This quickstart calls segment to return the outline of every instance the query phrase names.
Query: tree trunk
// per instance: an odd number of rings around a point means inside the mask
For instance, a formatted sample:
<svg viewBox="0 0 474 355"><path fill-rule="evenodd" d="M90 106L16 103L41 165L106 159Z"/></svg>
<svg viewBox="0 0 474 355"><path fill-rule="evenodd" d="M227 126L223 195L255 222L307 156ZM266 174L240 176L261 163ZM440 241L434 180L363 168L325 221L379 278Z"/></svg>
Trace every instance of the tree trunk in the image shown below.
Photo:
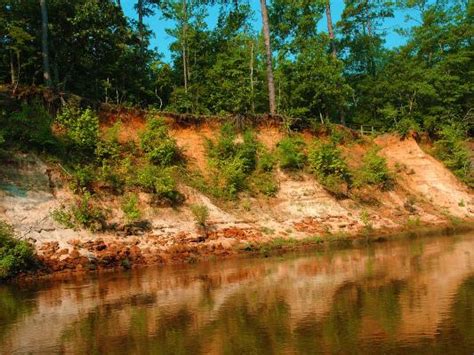
<svg viewBox="0 0 474 355"><path fill-rule="evenodd" d="M46 4L46 0L40 0L41 13L42 21L42 47L43 69L43 76L47 87L51 87L51 78L49 62L48 38L48 16Z"/></svg>
<svg viewBox="0 0 474 355"><path fill-rule="evenodd" d="M16 79L15 66L14 61L14 57L12 52L10 49L10 66L11 84L14 85L15 85Z"/></svg>
<svg viewBox="0 0 474 355"><path fill-rule="evenodd" d="M252 113L255 113L254 91L254 43L255 42L251 41L251 45L250 62L250 80L251 100L251 107Z"/></svg>
<svg viewBox="0 0 474 355"><path fill-rule="evenodd" d="M267 77L268 86L269 102L270 114L273 115L276 113L276 108L275 89L273 76L272 59L272 53L270 39L270 32L268 14L267 9L266 0L260 0L262 18L263 26L263 32L266 51Z"/></svg>
<svg viewBox="0 0 474 355"><path fill-rule="evenodd" d="M330 41L332 52L333 57L336 58L337 54L333 26L331 13L330 0L327 0L326 7L326 11L327 25Z"/></svg>
<svg viewBox="0 0 474 355"><path fill-rule="evenodd" d="M143 45L144 41L144 28L143 19L144 7L143 0L138 0L136 10L137 8L138 22L138 28L140 44L140 49L143 53L144 47Z"/></svg>
<svg viewBox="0 0 474 355"><path fill-rule="evenodd" d="M183 10L184 18L183 31L182 46L183 74L184 80L185 92L187 95L188 89L188 76L187 59L186 42L187 20L187 5L186 0L183 0Z"/></svg>

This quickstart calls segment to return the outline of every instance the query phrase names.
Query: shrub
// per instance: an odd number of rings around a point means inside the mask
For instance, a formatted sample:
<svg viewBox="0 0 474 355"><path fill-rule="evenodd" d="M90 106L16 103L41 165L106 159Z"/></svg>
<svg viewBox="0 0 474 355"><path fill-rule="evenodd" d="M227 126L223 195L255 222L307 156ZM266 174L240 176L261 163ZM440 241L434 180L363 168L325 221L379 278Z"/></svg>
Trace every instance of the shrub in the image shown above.
<svg viewBox="0 0 474 355"><path fill-rule="evenodd" d="M106 130L105 134L101 138L98 142L96 147L95 154L98 157L99 161L108 161L112 160L113 161L117 160L120 156L120 144L118 139L118 135L120 128L122 122L118 121L113 126Z"/></svg>
<svg viewBox="0 0 474 355"><path fill-rule="evenodd" d="M236 134L234 128L230 123L225 123L227 124L222 125L219 136L216 143L214 143L210 140L207 140L207 153L209 158L215 160L227 160L233 157L237 154L238 146L235 142L236 138Z"/></svg>
<svg viewBox="0 0 474 355"><path fill-rule="evenodd" d="M342 156L341 151L333 144L329 144L316 144L311 147L308 156L309 167L316 176L321 184L329 191L337 196L343 196L350 187L352 182L352 178L346 162Z"/></svg>
<svg viewBox="0 0 474 355"><path fill-rule="evenodd" d="M14 276L19 273L27 271L37 266L37 261L32 246L25 241L19 240L15 238L13 228L5 222L0 221L0 280Z"/></svg>
<svg viewBox="0 0 474 355"><path fill-rule="evenodd" d="M196 223L199 227L206 228L209 216L209 210L207 206L198 204L195 204L190 206L193 215Z"/></svg>
<svg viewBox="0 0 474 355"><path fill-rule="evenodd" d="M57 115L56 120L60 127L64 129L66 138L73 147L75 149L79 149L87 153L91 153L94 152L97 146L99 134L99 119L95 113L90 109L82 110L73 106L66 106L61 113Z"/></svg>
<svg viewBox="0 0 474 355"><path fill-rule="evenodd" d="M277 148L277 152L279 159L281 169L294 170L298 170L303 168L305 164L306 160L306 156L304 150L306 145L303 140L299 137L284 137L278 144Z"/></svg>
<svg viewBox="0 0 474 355"><path fill-rule="evenodd" d="M213 186L212 191L219 197L231 199L235 198L238 192L244 189L247 185L247 177L255 170L257 163L257 153L259 146L254 133L248 130L244 133L242 142L237 142L235 132L233 128L229 123L222 126L220 135L216 143L208 140L207 152L209 159L209 164L214 173L213 176Z"/></svg>
<svg viewBox="0 0 474 355"><path fill-rule="evenodd" d="M471 187L474 187L474 175L472 165L472 154L466 144L465 141L466 136L465 131L461 125L457 124L453 124L449 125L445 125L439 132L439 140L436 141L434 145L434 152L437 157L444 162L445 165L458 177Z"/></svg>
<svg viewBox="0 0 474 355"><path fill-rule="evenodd" d="M124 213L127 223L132 223L138 221L141 217L141 212L138 205L138 196L135 194L130 194L126 196L125 196L122 202L122 210Z"/></svg>
<svg viewBox="0 0 474 355"><path fill-rule="evenodd" d="M310 168L322 182L329 178L338 178L349 186L351 183L351 176L346 162L342 156L341 152L334 144L315 144L310 150L308 156L308 160Z"/></svg>
<svg viewBox="0 0 474 355"><path fill-rule="evenodd" d="M351 141L352 140L352 136L346 128L344 127L339 126L335 124L329 124L328 126L330 134L329 138L330 138L331 143L336 144L343 144Z"/></svg>
<svg viewBox="0 0 474 355"><path fill-rule="evenodd" d="M92 185L96 178L95 173L95 168L90 165L77 165L74 169L71 175L72 178L71 187L74 192L78 193L84 190L92 191Z"/></svg>
<svg viewBox="0 0 474 355"><path fill-rule="evenodd" d="M181 155L175 140L169 136L168 129L165 122L163 120L153 118L148 121L146 129L142 134L140 138L140 144L142 149L148 158L153 164L166 167L167 166L175 165L180 159Z"/></svg>
<svg viewBox="0 0 474 355"><path fill-rule="evenodd" d="M182 194L177 189L176 182L174 176L174 169L171 167L161 168L151 165L147 165L138 172L137 181L137 185L148 192L153 193L155 202L162 204L170 204L175 205L183 202L184 198Z"/></svg>
<svg viewBox="0 0 474 355"><path fill-rule="evenodd" d="M421 130L420 127L417 122L410 118L404 118L397 122L397 123L394 128L396 132L398 132L402 138L406 138L411 132L418 132Z"/></svg>
<svg viewBox="0 0 474 355"><path fill-rule="evenodd" d="M263 149L259 152L258 159L257 169L261 171L267 172L271 172L274 168L276 164L276 160L275 155Z"/></svg>
<svg viewBox="0 0 474 355"><path fill-rule="evenodd" d="M120 174L115 167L107 163L108 162L103 162L102 166L101 166L99 171L100 175L99 177L102 182L115 193L122 193L125 185L125 180Z"/></svg>
<svg viewBox="0 0 474 355"><path fill-rule="evenodd" d="M274 175L270 172L260 171L256 171L251 177L250 181L250 185L253 192L260 193L269 197L273 197L277 194L279 187L277 183Z"/></svg>
<svg viewBox="0 0 474 355"><path fill-rule="evenodd" d="M243 143L237 145L237 154L243 161L244 172L249 173L255 170L257 162L258 143L255 136L253 132L248 130L244 133L243 138Z"/></svg>
<svg viewBox="0 0 474 355"><path fill-rule="evenodd" d="M76 201L76 203L71 209L72 215L74 219L80 226L84 227L93 231L100 231L105 229L106 225L106 220L105 215L102 210L94 205L91 201L91 196L89 192L85 192L80 200Z"/></svg>
<svg viewBox="0 0 474 355"><path fill-rule="evenodd" d="M75 224L71 213L63 207L61 208L57 208L51 211L50 214L54 221L67 228L71 229L75 228Z"/></svg>
<svg viewBox="0 0 474 355"><path fill-rule="evenodd" d="M37 102L30 104L26 103L22 103L20 111L12 113L7 120L5 138L12 143L21 145L23 147L37 148L50 150L57 146L57 141L52 132L51 126L53 122L52 118L42 105Z"/></svg>
<svg viewBox="0 0 474 355"><path fill-rule="evenodd" d="M213 160L209 162L211 169L213 169L215 173L213 176L213 190L216 196L228 199L232 199L236 197L237 193L245 188L246 184L247 175L245 171L244 161L239 156L235 156L226 160L218 161Z"/></svg>
<svg viewBox="0 0 474 355"><path fill-rule="evenodd" d="M378 149L370 149L366 154L363 159L363 163L360 169L356 172L356 176L354 184L357 188L365 185L378 185L384 190L391 188L393 185L393 179L387 166L386 159L378 155Z"/></svg>

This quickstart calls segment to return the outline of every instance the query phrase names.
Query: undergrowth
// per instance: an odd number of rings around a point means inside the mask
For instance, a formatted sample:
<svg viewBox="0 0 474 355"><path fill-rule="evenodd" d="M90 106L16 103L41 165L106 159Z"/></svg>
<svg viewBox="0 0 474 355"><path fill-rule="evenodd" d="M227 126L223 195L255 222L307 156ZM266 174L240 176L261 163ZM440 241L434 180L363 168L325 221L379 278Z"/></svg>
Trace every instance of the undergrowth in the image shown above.
<svg viewBox="0 0 474 355"><path fill-rule="evenodd" d="M5 222L0 220L0 279L4 279L12 277L22 272L26 272L38 266L38 262L35 255L33 247L27 242L23 240L19 240L15 237L13 228Z"/></svg>

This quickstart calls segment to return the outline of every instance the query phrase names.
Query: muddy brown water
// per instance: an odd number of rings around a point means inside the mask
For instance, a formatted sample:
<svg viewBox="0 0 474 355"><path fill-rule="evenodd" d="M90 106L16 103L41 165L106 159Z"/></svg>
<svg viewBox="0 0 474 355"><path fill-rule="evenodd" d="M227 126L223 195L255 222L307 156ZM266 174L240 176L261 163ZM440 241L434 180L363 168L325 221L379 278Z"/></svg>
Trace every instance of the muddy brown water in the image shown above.
<svg viewBox="0 0 474 355"><path fill-rule="evenodd" d="M18 285L0 286L0 354L29 353L54 354L292 354L335 353L413 353L474 354L474 233L451 237L438 237L400 241L348 250L316 252L263 259L243 259L177 267L153 267L127 272L78 277L67 281L43 282L33 285Z"/></svg>

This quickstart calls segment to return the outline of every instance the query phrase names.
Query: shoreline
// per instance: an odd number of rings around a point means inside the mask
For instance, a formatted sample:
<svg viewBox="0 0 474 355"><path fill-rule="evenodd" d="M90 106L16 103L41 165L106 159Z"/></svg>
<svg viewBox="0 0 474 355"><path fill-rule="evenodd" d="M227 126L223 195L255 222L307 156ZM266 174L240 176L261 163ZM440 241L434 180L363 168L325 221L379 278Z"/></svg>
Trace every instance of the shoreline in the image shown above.
<svg viewBox="0 0 474 355"><path fill-rule="evenodd" d="M183 250L177 253L173 252L168 253L168 258L158 255L152 259L138 255L133 256L134 252L128 249L120 251L123 258L118 260L111 264L104 263L104 259L89 260L85 261L84 257L79 255L76 259L66 261L65 267L58 270L52 269L47 265L58 261L39 257L42 267L38 270L22 273L2 283L5 284L32 284L45 281L63 281L79 276L84 276L104 273L119 272L151 266L184 265L211 261L252 258L263 258L288 254L292 252L326 250L338 250L356 248L365 244L371 244L431 237L450 236L474 231L474 220L470 219L461 221L455 224L447 223L421 226L415 228L383 229L373 230L366 233L346 234L329 234L321 236L313 236L302 238L276 238L263 240L259 242L240 242L229 249L216 248L213 252L205 248L196 248L190 253L190 245L183 245Z"/></svg>

